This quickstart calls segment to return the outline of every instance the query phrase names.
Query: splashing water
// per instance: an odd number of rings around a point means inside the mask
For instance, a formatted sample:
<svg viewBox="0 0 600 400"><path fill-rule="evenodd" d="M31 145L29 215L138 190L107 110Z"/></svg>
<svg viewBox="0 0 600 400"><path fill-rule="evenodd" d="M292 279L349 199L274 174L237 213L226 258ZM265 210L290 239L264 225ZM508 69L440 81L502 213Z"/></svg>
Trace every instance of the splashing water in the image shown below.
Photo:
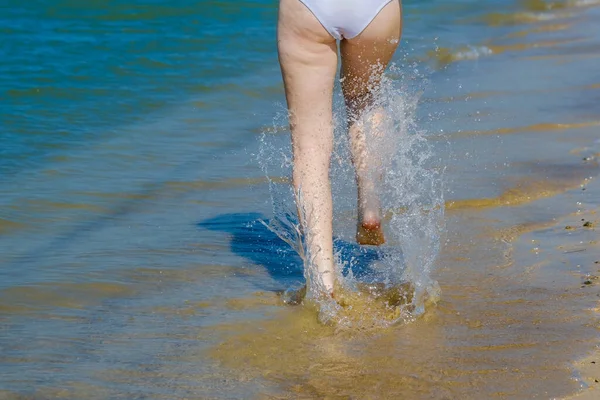
<svg viewBox="0 0 600 400"><path fill-rule="evenodd" d="M320 280L313 262L315 255L309 253L310 246L301 230L297 213L302 217L311 210L304 210L301 192L297 208L292 185L275 177L291 176L292 158L288 131L280 128L288 123L283 113L274 119L274 129L263 130L258 160L268 179L273 210L273 217L266 226L298 252L304 263L305 277L308 284L307 299L318 304L320 319L324 322L333 322L346 327L385 326L401 321L408 321L424 312L426 303L437 301L440 293L438 284L430 278L431 271L439 251L444 218L443 183L443 168L435 164L436 158L426 132L419 130L415 120L417 106L422 90L410 87L415 83L422 84L425 80L414 68L408 73L392 64L377 87L374 103L365 113L363 119L368 153L378 155L375 164L377 178L387 244L376 248L356 245L353 240L356 224L356 188L346 129L344 105L340 95L334 102L335 134L330 176L334 203L334 232L336 248L337 279L336 300L318 298ZM277 135L272 132L286 132L288 135ZM373 121L377 122L377 129L373 129Z"/></svg>

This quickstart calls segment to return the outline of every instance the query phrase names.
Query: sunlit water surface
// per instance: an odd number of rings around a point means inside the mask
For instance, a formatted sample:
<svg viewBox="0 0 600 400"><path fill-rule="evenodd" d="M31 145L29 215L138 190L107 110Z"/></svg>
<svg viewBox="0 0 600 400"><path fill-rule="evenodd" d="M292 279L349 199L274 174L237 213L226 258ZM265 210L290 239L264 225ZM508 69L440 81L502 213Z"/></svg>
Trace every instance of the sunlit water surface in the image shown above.
<svg viewBox="0 0 600 400"><path fill-rule="evenodd" d="M381 251L355 245L354 186L342 127L338 128L332 177L336 202L336 249L349 281L398 279L441 289L439 301L407 319L374 312L375 303L350 297L329 325L320 323L314 306L283 306L278 292L304 283L301 257L265 225L294 211L289 190L289 139L275 45L276 2L195 2L180 0L163 6L150 1L40 1L8 3L0 14L0 91L0 398L424 398L544 398L565 396L583 387L571 362L591 349L596 341L594 306L600 253L595 230L600 193L596 180L598 169L600 11L592 1L541 2L405 1L404 38L391 70L387 109L391 112L390 161L384 194L389 244ZM344 117L338 94L335 111L339 121ZM360 274L371 266L377 267L378 275ZM372 324L386 318L396 324Z"/></svg>

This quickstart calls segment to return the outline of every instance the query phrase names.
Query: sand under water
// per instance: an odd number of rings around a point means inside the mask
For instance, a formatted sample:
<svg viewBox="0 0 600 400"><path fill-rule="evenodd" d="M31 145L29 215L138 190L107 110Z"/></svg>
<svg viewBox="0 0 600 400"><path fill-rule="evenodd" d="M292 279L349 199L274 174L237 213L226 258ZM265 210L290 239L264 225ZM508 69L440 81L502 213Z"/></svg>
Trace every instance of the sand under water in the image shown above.
<svg viewBox="0 0 600 400"><path fill-rule="evenodd" d="M0 399L202 398L313 399L504 399L557 398L594 399L599 397L598 301L600 294L600 181L600 77L599 73L600 9L596 1L480 3L438 1L428 5L405 3L405 37L389 77L394 82L393 125L401 132L385 193L384 229L391 239L383 249L356 246L352 172L347 167L341 130L334 170L336 248L346 284L332 318L323 319L323 306L308 299L298 306L283 303L281 292L304 284L302 260L295 249L266 227L279 220L288 234L294 211L287 188L289 137L282 111L282 95L275 55L261 47L274 32L252 25L263 41L245 43L246 61L235 82L217 81L209 88L202 86L195 102L174 105L161 86L178 88L181 63L165 56L175 44L182 55L194 47L187 32L167 37L169 46L127 48L141 58L111 69L123 111L133 105L125 77L156 96L146 108L162 112L150 119L134 119L124 128L104 113L113 125L94 128L98 136L62 132L57 142L46 142L14 121L27 113L26 104L56 93L47 88L12 88L8 93L18 112L6 119L14 148L33 141L37 144L30 158L2 152L0 192ZM155 14L177 19L185 27L196 6L188 3L186 8L111 9L94 20L94 5L73 9L92 21L89 27L71 25L84 33L124 23L121 34L144 35L154 28L135 25ZM275 17L274 4L220 4L219 14L205 24L218 43L221 15L251 14L253 22ZM31 123L68 124L104 110L82 101L66 115L36 113ZM226 55L202 39L231 75L237 70ZM65 19L68 15L48 11L49 25L39 25L62 38L53 18ZM419 296L419 288L436 288L435 302ZM217 79L218 71L205 70L205 56L198 56L198 68ZM22 27L8 25L7 34L23 35ZM80 92L64 88L67 99L80 99ZM43 164L37 157L49 148L53 149ZM260 156L269 160L268 178ZM193 71L185 71L186 80L196 79ZM71 68L66 51L62 68ZM157 105L165 102L174 106L167 111ZM291 232L288 241L299 248Z"/></svg>
<svg viewBox="0 0 600 400"><path fill-rule="evenodd" d="M442 106L452 108L459 100L474 118L470 122L455 120L456 132L439 134L440 144L448 140L454 152L449 158L440 155L441 145L435 154L447 163L449 179L442 250L428 255L436 257L431 277L441 285L441 297L428 305L422 315L402 319L402 306L413 302L411 285L402 286L400 303L394 303L363 288L341 293L336 317L327 325L318 322L319 306L305 300L304 306L274 311L265 322L244 322L224 327L226 339L208 353L239 378L266 382L261 398L418 398L454 399L473 398L561 398L582 390L581 396L594 397L599 377L589 368L597 357L600 250L597 233L600 187L596 180L599 170L596 158L600 155L598 109L595 105L593 62L577 48L595 48L599 30L590 27L597 9L578 10L573 4L548 5L540 2L525 4L528 13L491 17L495 24L526 25L523 29L484 45L486 50L467 57L463 49L447 49L431 53L442 64L510 53L502 71L474 68L469 86L493 86L492 74L541 73L546 77L541 83L520 82L497 88L487 87L484 93L470 93L441 101ZM393 230L392 218L407 212L406 190L415 189L400 183L394 198L398 207L388 206L387 230ZM582 66L591 73L579 85L567 84ZM374 320L393 321L393 325L377 324L365 326L365 314ZM551 98L541 106L533 100L533 93ZM560 31L565 39L544 39L544 34ZM481 189L492 189L493 196L473 197ZM414 236L426 229L413 221ZM527 55L529 49L543 49L544 55ZM578 64L570 71L561 66L566 63ZM395 245L408 241L408 236L399 237ZM581 90L590 95L573 100ZM394 172L410 174L411 167ZM430 248L414 246L424 252ZM392 272L402 274L402 267ZM437 174L431 180L444 178Z"/></svg>

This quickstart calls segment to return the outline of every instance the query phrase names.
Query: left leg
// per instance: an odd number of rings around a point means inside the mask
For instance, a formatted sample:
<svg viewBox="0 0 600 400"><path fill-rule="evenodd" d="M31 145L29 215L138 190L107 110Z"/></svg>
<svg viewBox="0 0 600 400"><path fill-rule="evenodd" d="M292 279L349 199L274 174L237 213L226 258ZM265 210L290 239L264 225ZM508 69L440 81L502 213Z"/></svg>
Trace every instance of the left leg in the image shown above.
<svg viewBox="0 0 600 400"><path fill-rule="evenodd" d="M333 293L334 269L332 219L332 197L329 177L330 161L333 145L332 100L334 81L337 69L337 48L335 39L327 32L312 13L298 0L280 0L278 31L278 50L289 113L293 153L293 184L297 195L296 199L303 232L306 236L309 253L321 278L320 284L327 293ZM301 199L297 197L300 190Z"/></svg>
<svg viewBox="0 0 600 400"><path fill-rule="evenodd" d="M382 75L397 48L401 33L401 6L399 0L394 0L385 6L364 31L354 38L342 40L340 49L342 58L342 88L348 112L348 130L358 189L358 207L357 240L358 244L377 245L383 244L385 240L381 226L381 216L379 196L377 192L377 183L381 179L382 171L378 161L380 156L368 145L369 141L381 142L383 138L382 124L385 118L383 109L379 108L366 113L372 107ZM367 140L367 130L372 136Z"/></svg>

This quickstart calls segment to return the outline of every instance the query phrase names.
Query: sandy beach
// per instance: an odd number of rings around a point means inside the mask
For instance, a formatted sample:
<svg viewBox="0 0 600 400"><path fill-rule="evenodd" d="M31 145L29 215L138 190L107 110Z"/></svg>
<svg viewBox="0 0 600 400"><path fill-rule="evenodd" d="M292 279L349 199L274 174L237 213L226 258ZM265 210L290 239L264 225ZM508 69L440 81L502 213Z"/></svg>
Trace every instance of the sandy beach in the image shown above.
<svg viewBox="0 0 600 400"><path fill-rule="evenodd" d="M593 0L486 2L440 0L404 3L404 36L390 72L389 110L395 121L386 150L399 156L390 160L384 226L389 242L380 249L356 245L355 191L342 126L338 123L332 176L335 196L335 244L348 288L327 323L318 320L325 312L309 302L292 307L282 302L281 292L304 284L302 258L266 225L290 217L295 207L289 200L289 134L275 44L276 2L197 2L182 0L168 5L142 0L104 3L57 2L19 3L13 0L2 15L0 84L7 100L0 108L0 399L399 399L599 399L600 201L600 6ZM372 290L378 277L392 278L417 277L403 288L440 288L439 296L419 313L414 294ZM344 114L337 87L334 108L339 122Z"/></svg>

